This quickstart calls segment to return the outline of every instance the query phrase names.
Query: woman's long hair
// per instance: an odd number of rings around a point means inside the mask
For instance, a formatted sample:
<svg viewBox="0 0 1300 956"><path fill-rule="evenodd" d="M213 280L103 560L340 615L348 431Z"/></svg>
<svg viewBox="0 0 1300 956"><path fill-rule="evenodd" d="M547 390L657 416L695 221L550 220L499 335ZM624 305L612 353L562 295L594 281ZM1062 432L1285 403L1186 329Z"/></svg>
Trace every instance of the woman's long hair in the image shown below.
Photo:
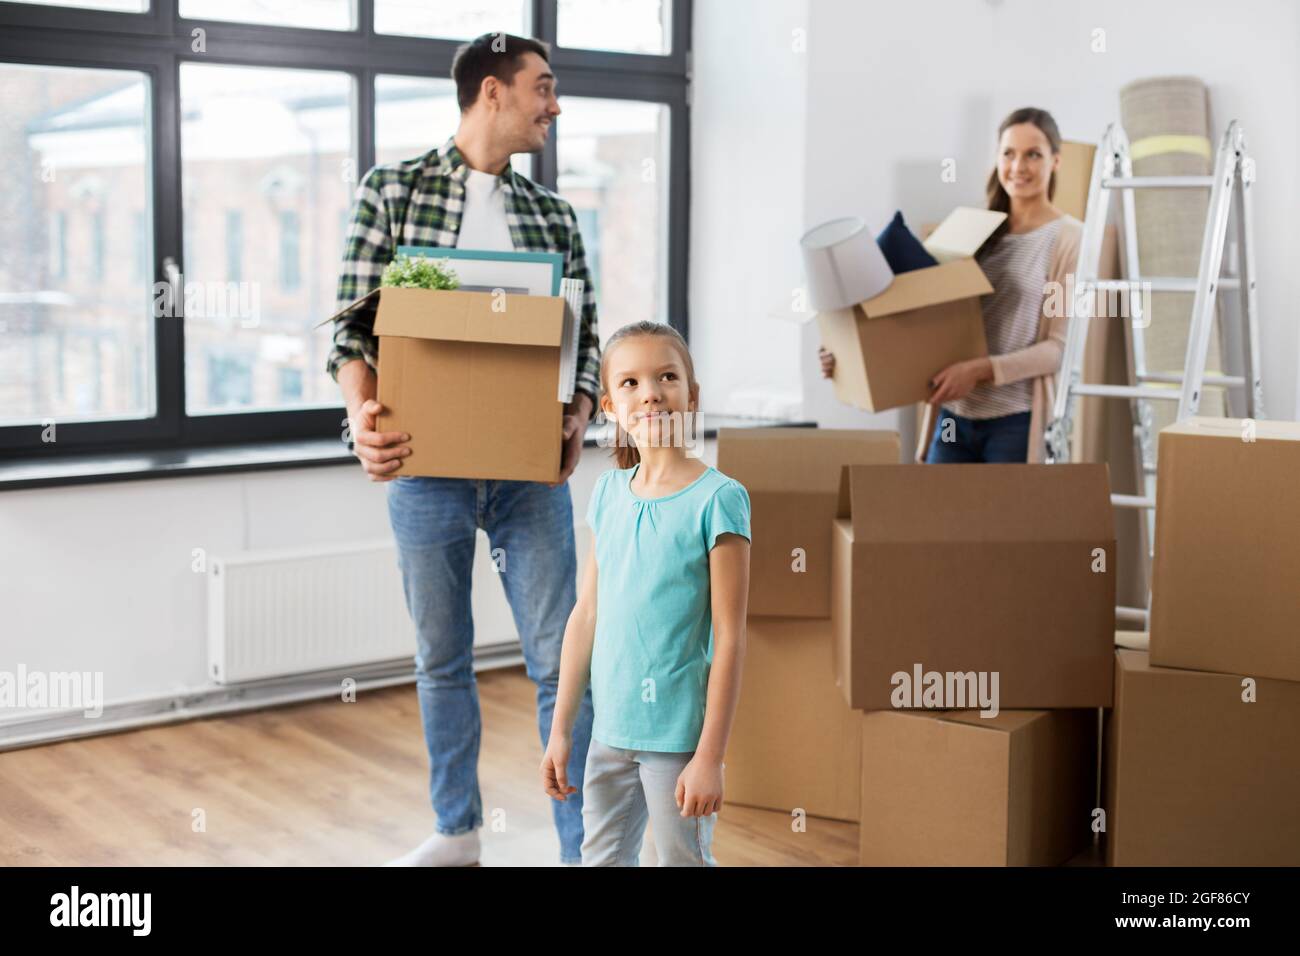
<svg viewBox="0 0 1300 956"><path fill-rule="evenodd" d="M641 336L658 336L667 339L679 352L687 374L688 394L693 397L698 397L698 385L692 359L686 342L677 330L666 324L647 320L626 325L616 331L605 344L602 350L600 366L600 383L602 396L610 393L607 380L609 359L617 345L628 339ZM613 423L615 436L614 451L616 466L620 469L631 468L640 461L640 455L631 437L622 428L615 417L609 416L607 420ZM595 413L600 413L599 403Z"/></svg>
<svg viewBox="0 0 1300 956"><path fill-rule="evenodd" d="M1061 147L1061 136L1056 122L1049 112L1038 108L1026 107L1015 110L1003 120L998 129L998 142L1009 127L1023 123L1029 123L1037 127L1047 139L1053 155L1059 154ZM990 174L986 187L987 209L1010 213L1011 199L999 180L998 172L1000 157ZM986 248L997 243L1008 230L1011 222L1009 218L1004 220L990 236ZM1047 191L1049 202L1054 196L1056 185L1056 174L1054 170L1050 175Z"/></svg>

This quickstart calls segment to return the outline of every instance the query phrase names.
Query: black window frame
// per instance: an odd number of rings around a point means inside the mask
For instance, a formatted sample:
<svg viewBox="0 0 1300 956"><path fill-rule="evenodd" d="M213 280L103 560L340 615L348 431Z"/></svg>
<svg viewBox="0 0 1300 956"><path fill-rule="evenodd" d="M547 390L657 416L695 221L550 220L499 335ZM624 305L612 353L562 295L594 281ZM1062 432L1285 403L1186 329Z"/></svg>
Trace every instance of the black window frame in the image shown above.
<svg viewBox="0 0 1300 956"><path fill-rule="evenodd" d="M187 62L325 70L351 76L357 98L352 133L358 170L374 166L375 77L381 73L448 79L453 53L463 39L423 38L376 34L373 29L374 0L356 0L357 29L341 31L180 18L177 0L153 0L147 13L125 13L0 1L0 64L129 70L143 73L149 88L150 169L152 260L148 282L166 282L164 263L169 257L185 273L181 179L180 65ZM187 416L185 412L184 322L180 319L154 319L155 414L149 418L57 423L57 442L42 441L43 423L0 426L0 458L14 460L338 437L345 417L341 396L333 406ZM531 35L549 43L560 95L661 103L669 107L667 317L689 341L688 286L691 0L672 0L670 53L659 55L567 48L557 46L558 0L531 0ZM565 117L560 116L532 168L535 181L555 190L557 173L556 137ZM192 52L192 30L205 31L206 53ZM434 130L429 146L437 146L444 134Z"/></svg>

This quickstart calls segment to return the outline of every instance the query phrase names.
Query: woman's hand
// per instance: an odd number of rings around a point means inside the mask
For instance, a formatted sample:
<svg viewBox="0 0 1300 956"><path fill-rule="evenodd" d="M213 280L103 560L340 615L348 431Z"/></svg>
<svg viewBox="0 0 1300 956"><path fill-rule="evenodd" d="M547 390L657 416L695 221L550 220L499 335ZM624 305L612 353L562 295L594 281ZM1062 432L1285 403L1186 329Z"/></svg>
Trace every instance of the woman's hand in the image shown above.
<svg viewBox="0 0 1300 956"><path fill-rule="evenodd" d="M933 392L927 401L936 408L946 402L959 400L967 396L980 382L992 380L993 376L991 361L986 357L954 363L936 374L931 381Z"/></svg>
<svg viewBox="0 0 1300 956"><path fill-rule="evenodd" d="M823 347L819 346L818 355L821 365L822 373L824 378L831 378L835 367L835 359L834 355Z"/></svg>
<svg viewBox="0 0 1300 956"><path fill-rule="evenodd" d="M554 799L562 802L566 800L568 794L576 792L577 788L568 784L567 767L572 743L568 737L557 735L551 735L540 766L542 785L545 792Z"/></svg>
<svg viewBox="0 0 1300 956"><path fill-rule="evenodd" d="M683 817L698 816L707 816L720 810L723 796L723 766L720 761L707 759L697 754L688 763L679 776L676 785L675 798Z"/></svg>

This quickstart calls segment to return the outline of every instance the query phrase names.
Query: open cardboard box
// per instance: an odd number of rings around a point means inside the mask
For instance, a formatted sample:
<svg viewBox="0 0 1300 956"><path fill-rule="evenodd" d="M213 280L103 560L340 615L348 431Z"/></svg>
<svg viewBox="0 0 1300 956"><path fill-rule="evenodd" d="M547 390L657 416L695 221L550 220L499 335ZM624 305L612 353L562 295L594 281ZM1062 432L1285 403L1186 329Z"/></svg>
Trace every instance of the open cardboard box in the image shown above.
<svg viewBox="0 0 1300 956"><path fill-rule="evenodd" d="M894 675L922 672L988 675L998 674L1000 708L1093 708L1110 706L1112 700L1115 574L1114 523L1107 468L1100 464L959 464L932 466L905 465L844 466L832 544L831 598L836 682L851 708L883 711L894 708Z"/></svg>
<svg viewBox="0 0 1300 956"><path fill-rule="evenodd" d="M487 292L384 287L362 296L324 321L330 322L374 298L377 302L373 331L379 340L377 399L386 409L377 419L377 430L409 432L411 454L404 459L396 475L542 481L558 481L561 457L563 402L559 400L562 353L574 320L563 297L511 294L503 298Z"/></svg>
<svg viewBox="0 0 1300 956"><path fill-rule="evenodd" d="M933 375L954 362L988 355L979 296L993 292L993 287L972 257L1006 217L1004 213L959 206L922 243L940 264L896 275L887 290L850 308L819 313L817 317L824 347L836 356L833 378L836 399L875 413L928 399L931 392L929 382Z"/></svg>

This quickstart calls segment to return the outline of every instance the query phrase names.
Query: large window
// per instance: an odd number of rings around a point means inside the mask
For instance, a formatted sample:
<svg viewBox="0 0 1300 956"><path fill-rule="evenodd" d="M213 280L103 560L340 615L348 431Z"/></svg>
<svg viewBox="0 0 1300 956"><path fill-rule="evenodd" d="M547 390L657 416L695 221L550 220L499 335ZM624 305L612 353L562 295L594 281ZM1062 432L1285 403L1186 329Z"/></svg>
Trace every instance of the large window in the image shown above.
<svg viewBox="0 0 1300 956"><path fill-rule="evenodd" d="M562 96L558 136L558 190L573 204L578 214L599 302L602 341L621 326L646 319L668 322L667 215L669 164L668 108L662 104Z"/></svg>
<svg viewBox="0 0 1300 956"><path fill-rule="evenodd" d="M333 405L339 396L336 384L321 372L330 346L330 330L310 328L333 310L337 265L345 243L334 212L349 203L352 188L354 109L353 80L347 73L184 63L180 75L183 203L194 249L184 249L185 275L186 408L189 414L285 407L279 369L292 368L304 373L305 388L293 404ZM228 351L236 345L251 367L208 361L214 350ZM208 382L209 376L234 368L240 384L230 388ZM303 283L299 256L313 263Z"/></svg>
<svg viewBox="0 0 1300 956"><path fill-rule="evenodd" d="M339 435L343 402L325 367L333 330L312 328L334 311L338 271L356 184L370 166L412 159L446 141L460 120L449 69L458 43L482 33L501 31L535 36L551 44L562 112L543 151L513 157L514 169L565 196L577 212L597 293L602 340L622 324L650 317L686 331L689 0L84 0L0 3L0 154L9 184L0 194L0 451L9 456L57 455Z"/></svg>
<svg viewBox="0 0 1300 956"><path fill-rule="evenodd" d="M154 406L149 289L134 267L135 245L129 241L108 242L108 236L131 237L139 210L150 206L150 83L138 71L66 68L0 63L0 152L7 181L0 193L0 427L149 416Z"/></svg>

